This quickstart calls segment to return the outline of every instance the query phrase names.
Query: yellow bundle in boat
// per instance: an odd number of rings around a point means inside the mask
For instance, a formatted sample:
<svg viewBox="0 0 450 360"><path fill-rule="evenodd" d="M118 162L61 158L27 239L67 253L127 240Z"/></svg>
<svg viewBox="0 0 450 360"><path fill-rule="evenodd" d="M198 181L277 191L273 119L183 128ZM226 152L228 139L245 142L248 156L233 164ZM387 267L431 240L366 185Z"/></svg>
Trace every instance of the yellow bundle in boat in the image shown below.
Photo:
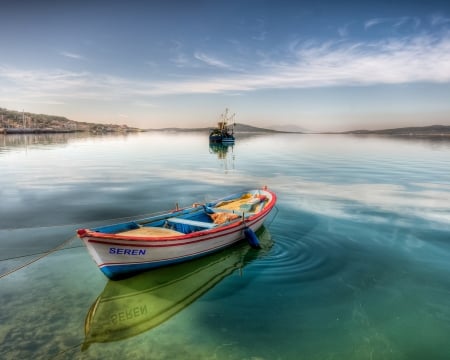
<svg viewBox="0 0 450 360"><path fill-rule="evenodd" d="M214 213L210 215L210 216L215 224L222 224L238 218L239 218L239 215L231 213L227 213L223 212L221 213Z"/></svg>
<svg viewBox="0 0 450 360"><path fill-rule="evenodd" d="M221 203L220 203L215 207L217 208L229 210L240 210L241 205L247 204L250 198L251 199L252 198L252 194L248 193L243 195L242 195L240 199L236 200L225 201Z"/></svg>
<svg viewBox="0 0 450 360"><path fill-rule="evenodd" d="M248 212L261 211L264 206L264 202L268 199L265 195L260 195L245 194L241 198L237 200L233 200L221 203L216 206L217 210L222 210L220 209L231 211ZM254 207L259 204L262 204L257 211Z"/></svg>
<svg viewBox="0 0 450 360"><path fill-rule="evenodd" d="M170 229L165 228L153 227L139 227L141 228L125 231L117 234L119 235L139 237L167 237L180 235L184 235L183 233Z"/></svg>

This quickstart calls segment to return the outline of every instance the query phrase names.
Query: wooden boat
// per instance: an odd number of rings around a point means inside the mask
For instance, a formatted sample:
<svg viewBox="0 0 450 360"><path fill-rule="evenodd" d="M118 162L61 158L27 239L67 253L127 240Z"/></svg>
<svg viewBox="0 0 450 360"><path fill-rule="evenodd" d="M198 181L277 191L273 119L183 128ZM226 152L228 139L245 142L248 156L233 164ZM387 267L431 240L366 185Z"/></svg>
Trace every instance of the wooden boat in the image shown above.
<svg viewBox="0 0 450 360"><path fill-rule="evenodd" d="M246 244L242 242L206 257L168 267L164 267L141 273L133 277L119 281L108 281L104 289L91 306L85 318L85 339L81 350L85 350L93 343L101 343L117 341L132 337L152 329L168 320L173 316L184 309L236 270L242 270L246 265L267 253L272 245L272 240L266 228L262 226L256 233L262 245L262 251L255 251Z"/></svg>
<svg viewBox="0 0 450 360"><path fill-rule="evenodd" d="M110 279L118 279L149 269L181 262L207 255L229 246L245 238L253 247L258 247L258 241L254 233L262 224L276 204L276 195L266 188L245 191L203 204L194 203L191 207L172 210L165 213L142 219L89 229L78 229L77 234L84 242L90 254L102 272Z"/></svg>

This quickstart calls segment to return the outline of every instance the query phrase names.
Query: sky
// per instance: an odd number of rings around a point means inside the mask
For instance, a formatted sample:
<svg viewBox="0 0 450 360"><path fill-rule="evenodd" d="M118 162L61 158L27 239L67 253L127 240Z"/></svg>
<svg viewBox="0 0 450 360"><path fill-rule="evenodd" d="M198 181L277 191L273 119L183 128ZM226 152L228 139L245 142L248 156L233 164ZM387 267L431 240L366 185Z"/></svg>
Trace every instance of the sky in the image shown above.
<svg viewBox="0 0 450 360"><path fill-rule="evenodd" d="M450 1L389 1L217 0L128 0L77 0L0 0L0 107L14 110L63 116L76 121L122 124L144 128L183 127L213 127L226 107L235 115L235 122L265 127L280 128L287 126L310 131L342 131L360 129L378 129L439 124L450 125Z"/></svg>

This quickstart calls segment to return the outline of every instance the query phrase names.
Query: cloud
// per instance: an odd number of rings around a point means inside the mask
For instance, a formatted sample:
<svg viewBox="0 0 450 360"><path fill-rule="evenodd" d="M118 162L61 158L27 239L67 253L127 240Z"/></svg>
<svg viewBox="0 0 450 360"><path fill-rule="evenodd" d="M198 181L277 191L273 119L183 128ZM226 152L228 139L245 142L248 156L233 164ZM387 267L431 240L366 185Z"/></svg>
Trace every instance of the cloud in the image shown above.
<svg viewBox="0 0 450 360"><path fill-rule="evenodd" d="M366 44L360 43L326 43L319 46L309 46L298 49L296 53L297 62L286 65L273 65L279 70L275 72L285 84L292 83L297 87L341 85L394 84L428 81L433 82L446 82L450 80L450 38L436 39L426 36L407 39L398 39L374 42Z"/></svg>
<svg viewBox="0 0 450 360"><path fill-rule="evenodd" d="M225 69L229 69L232 67L231 66L222 61L218 59L200 52L196 52L194 55L195 58L200 61L210 66Z"/></svg>
<svg viewBox="0 0 450 360"><path fill-rule="evenodd" d="M450 23L450 18L443 16L439 14L435 14L431 17L430 21L432 26L436 26L445 25L449 23Z"/></svg>
<svg viewBox="0 0 450 360"><path fill-rule="evenodd" d="M390 18L375 18L367 20L364 24L364 29L367 30L378 25L382 24L386 24L391 25L393 29L398 29L403 26L411 25L413 29L417 29L421 24L421 20L417 17L403 16L404 17Z"/></svg>
<svg viewBox="0 0 450 360"><path fill-rule="evenodd" d="M64 51L59 53L61 54L59 55L61 55L68 58L75 59L84 59L84 57L78 54L68 52Z"/></svg>
<svg viewBox="0 0 450 360"><path fill-rule="evenodd" d="M402 17L393 22L395 23L392 25L396 28L398 28L406 24L412 24L412 26L415 30L416 29L420 26L421 22L421 21L419 18L415 17Z"/></svg>
<svg viewBox="0 0 450 360"><path fill-rule="evenodd" d="M401 84L423 82L444 83L450 81L450 38L446 36L439 38L423 35L410 38L392 39L368 43L358 43L332 42L319 44L301 43L290 44L290 54L280 61L264 59L258 68L240 75L217 76L195 80L187 80L177 86L176 90L170 82L161 83L151 91L162 94L173 91L180 93L216 93L234 91L250 91L263 89L286 88L308 88L352 85Z"/></svg>
<svg viewBox="0 0 450 360"><path fill-rule="evenodd" d="M353 43L345 41L318 43L294 41L288 45L282 58L275 58L265 54L261 62L248 65L249 70L231 73L203 74L190 77L185 73L183 79L159 81L145 80L133 80L114 75L62 70L24 70L13 67L0 65L0 82L9 85L0 89L0 97L12 97L46 101L63 101L67 98L89 99L99 101L132 98L136 101L147 101L148 97L178 94L237 93L267 89L285 89L386 84L401 84L422 82L441 83L450 83L450 38L446 32L441 36L422 35L363 43ZM221 69L228 69L233 66L203 52L196 52L195 58L210 66ZM181 58L177 65L186 64L188 60Z"/></svg>
<svg viewBox="0 0 450 360"><path fill-rule="evenodd" d="M364 27L366 30L372 27L388 21L387 19L379 18L368 19L364 24Z"/></svg>

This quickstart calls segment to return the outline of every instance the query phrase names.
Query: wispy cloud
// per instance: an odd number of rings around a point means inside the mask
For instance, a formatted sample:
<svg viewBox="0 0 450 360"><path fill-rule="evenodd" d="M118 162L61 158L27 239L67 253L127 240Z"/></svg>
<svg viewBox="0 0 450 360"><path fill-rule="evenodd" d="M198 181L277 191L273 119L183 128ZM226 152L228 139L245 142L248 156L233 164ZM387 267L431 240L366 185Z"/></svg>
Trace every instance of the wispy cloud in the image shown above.
<svg viewBox="0 0 450 360"><path fill-rule="evenodd" d="M411 17L405 16L406 17L401 17L397 19L393 19L393 27L395 28L399 28L403 26L408 24L412 25L413 28L416 29L420 26L421 22L421 21L419 18L415 17Z"/></svg>
<svg viewBox="0 0 450 360"><path fill-rule="evenodd" d="M435 14L431 16L431 20L430 21L432 26L438 26L448 24L450 23L450 18L444 16L439 14Z"/></svg>
<svg viewBox="0 0 450 360"><path fill-rule="evenodd" d="M391 28L398 29L407 25L413 28L413 29L417 29L421 24L421 20L417 17L403 16L404 17L382 18L374 18L367 20L364 24L364 29L367 30L371 28L382 24L385 25L389 25L393 27Z"/></svg>
<svg viewBox="0 0 450 360"><path fill-rule="evenodd" d="M65 99L98 100L102 98L101 93L103 93L103 100L117 98L118 95L115 89L122 84L125 80L106 75L98 75L87 72L75 72L63 70L24 70L8 66L0 66L0 81L8 84L7 88L0 88L0 98L7 95L8 93L18 101L24 101L28 103L55 104L66 102Z"/></svg>
<svg viewBox="0 0 450 360"><path fill-rule="evenodd" d="M80 60L85 58L81 55L74 53L63 51L59 53L61 55L68 58Z"/></svg>
<svg viewBox="0 0 450 360"><path fill-rule="evenodd" d="M285 47L286 55L282 59L266 58L261 63L252 63L252 68L244 72L221 73L214 75L206 74L163 81L141 80L132 80L113 75L61 70L42 71L24 70L0 65L0 82L8 84L8 91L0 89L0 98L13 96L46 101L63 101L67 98L90 99L101 101L122 98L132 98L137 101L146 101L149 97L176 94L215 93L239 93L264 89L323 87L353 85L398 84L421 82L446 83L450 81L450 38L446 33L439 37L424 35L365 43L353 43L341 41L324 43L310 43L294 42ZM210 66L227 70L233 66L204 53L197 52L194 58Z"/></svg>
<svg viewBox="0 0 450 360"><path fill-rule="evenodd" d="M308 44L296 43L290 47L290 55L280 61L264 59L263 63L254 71L250 71L245 74L205 78L200 81L185 81L177 90L181 92L209 92L213 93L233 91L247 91L272 88L298 88L353 85L396 84L420 82L444 83L450 81L450 38L444 36L437 38L430 36L423 35L416 37L386 40L368 43L357 43L333 42L318 44ZM172 86L166 83L161 83L157 90L163 93Z"/></svg>
<svg viewBox="0 0 450 360"><path fill-rule="evenodd" d="M195 58L200 61L210 66L225 69L230 69L231 67L230 65L218 59L201 52L196 52L194 55Z"/></svg>
<svg viewBox="0 0 450 360"><path fill-rule="evenodd" d="M368 19L364 24L364 27L366 30L377 25L384 23L388 21L387 19L379 18Z"/></svg>

